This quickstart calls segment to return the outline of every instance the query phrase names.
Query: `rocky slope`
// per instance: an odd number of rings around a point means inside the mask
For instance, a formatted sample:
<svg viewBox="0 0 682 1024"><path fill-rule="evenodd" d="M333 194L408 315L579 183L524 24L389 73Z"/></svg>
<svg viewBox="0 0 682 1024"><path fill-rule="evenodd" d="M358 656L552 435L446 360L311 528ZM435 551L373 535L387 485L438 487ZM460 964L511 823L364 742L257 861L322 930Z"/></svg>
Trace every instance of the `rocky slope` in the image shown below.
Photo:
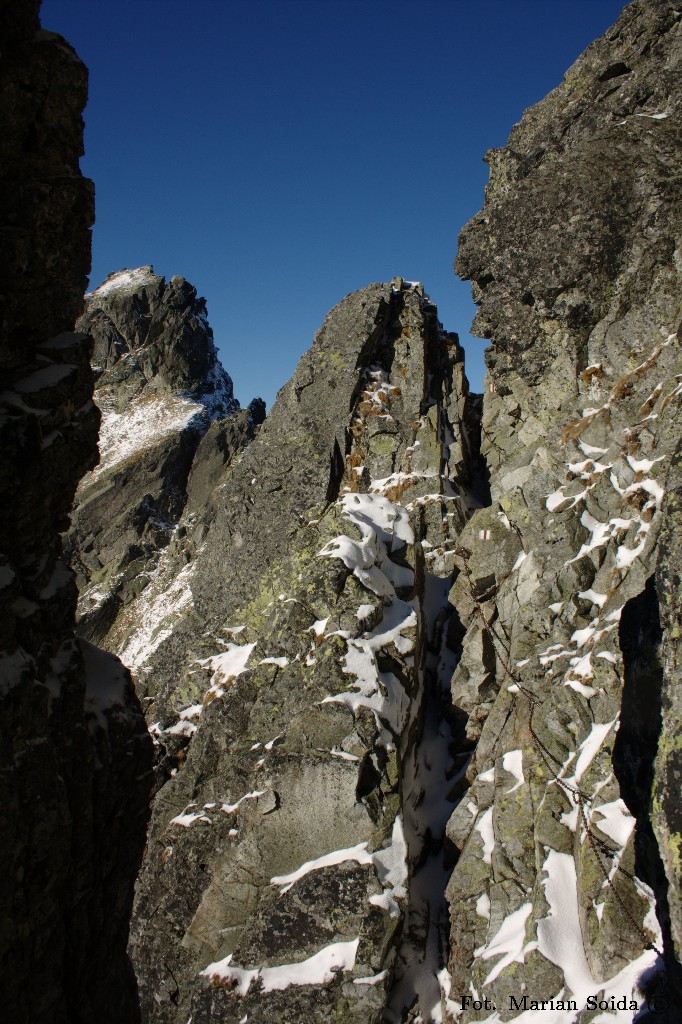
<svg viewBox="0 0 682 1024"><path fill-rule="evenodd" d="M447 714L447 690L457 633L444 607L452 578L454 542L478 496L478 401L468 395L457 338L444 332L422 287L397 280L350 295L332 311L251 444L216 478L207 502L189 504L180 522L181 544L168 545L155 578L125 608L129 629L119 650L140 679L165 781L157 796L146 861L139 880L132 946L146 1020L168 1021L305 1019L380 1021L387 1007L398 1017L404 998L436 1002L446 920L443 830L454 799L460 720ZM423 867L423 884L408 896L409 878Z"/></svg>
<svg viewBox="0 0 682 1024"><path fill-rule="evenodd" d="M113 274L86 299L86 309L77 326L94 338L92 361L96 377L95 400L102 412L99 465L80 483L68 544L80 583L79 634L114 651L121 647L120 618L131 601L154 579L164 549L179 542L178 523L187 505L203 507L212 488L225 466L253 436L254 427L263 418L264 408L258 399L240 416L231 381L218 361L204 301L184 278L174 276L168 283L149 266Z"/></svg>
<svg viewBox="0 0 682 1024"><path fill-rule="evenodd" d="M0 968L3 1014L8 1020L37 1024L98 1020L115 1022L139 1020L135 980L126 950L133 884L143 850L151 780L152 748L129 676L118 660L74 638L76 586L63 560L60 531L64 529L79 477L95 463L99 414L93 403L88 336L74 331L89 266L93 186L79 173L87 74L71 47L60 37L40 29L37 3L3 3L0 19L4 49L0 69L0 109L4 128L0 145L0 220L3 290L0 334L2 467L1 473L0 634Z"/></svg>
<svg viewBox="0 0 682 1024"><path fill-rule="evenodd" d="M466 776L471 785L446 830L459 856L449 887L451 1012L464 992L472 998L459 1020L529 1020L532 999L552 1000L552 1024L573 1023L590 996L605 999L609 1010L597 1019L631 1020L632 1012L614 1011L611 999L657 994L675 1020L680 1005L679 750L679 541L680 337L682 255L680 251L680 5L661 0L629 4L617 24L585 52L553 93L526 113L504 148L486 155L491 171L484 208L461 232L457 271L473 281L478 333L489 339L482 448L489 470L493 504L475 514L457 542L458 576L450 598L468 632L452 686L453 703L468 713L467 735L477 746Z"/></svg>
<svg viewBox="0 0 682 1024"><path fill-rule="evenodd" d="M102 467L82 486L73 537L83 587L81 627L133 667L157 751L156 796L148 845L137 888L131 942L145 1021L168 1023L304 1021L381 1024L632 1022L635 1007L652 998L658 1021L674 1021L680 1003L679 590L680 355L679 2L637 0L567 73L559 88L526 113L503 149L487 154L491 172L484 208L462 232L457 268L473 282L479 334L491 340L483 405L467 391L462 352L419 285L399 279L349 295L330 313L266 421L222 407L210 428L203 381L214 372L203 307L186 281L157 279L148 268L116 275L91 297L86 323L96 339L99 395L107 416Z"/></svg>

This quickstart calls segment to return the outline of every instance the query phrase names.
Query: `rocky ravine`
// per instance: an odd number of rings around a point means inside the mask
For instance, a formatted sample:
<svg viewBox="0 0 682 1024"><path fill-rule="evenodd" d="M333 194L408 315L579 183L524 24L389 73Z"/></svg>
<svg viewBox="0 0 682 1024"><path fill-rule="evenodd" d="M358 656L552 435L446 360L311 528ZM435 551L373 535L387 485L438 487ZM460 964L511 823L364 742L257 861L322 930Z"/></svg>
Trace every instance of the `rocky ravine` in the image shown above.
<svg viewBox="0 0 682 1024"><path fill-rule="evenodd" d="M157 791L147 851L138 883L131 943L146 1021L417 1023L539 1020L532 1001L546 1001L541 1024L631 1023L630 1002L655 997L672 1008L656 1019L675 1021L680 996L679 783L679 398L680 394L679 3L637 2L569 69L561 86L524 115L505 148L487 155L492 170L484 208L462 232L457 270L473 281L479 333L491 339L484 401L468 394L457 338L444 332L421 286L398 279L348 296L331 312L258 432L239 412L217 422L185 453L187 421L93 476L82 489L75 534L84 581L81 625L133 666L157 748ZM115 427L141 403L185 401L171 372L185 329L196 331L196 298L189 291L178 316L158 279L144 268L123 283L114 331L109 295L94 296L89 313L105 370L98 383ZM204 389L200 374L190 377L194 400ZM153 303L159 328L146 330ZM107 508L120 491L111 525Z"/></svg>
<svg viewBox="0 0 682 1024"><path fill-rule="evenodd" d="M30 1024L134 1021L140 1019L135 980L126 949L133 885L143 851L152 779L152 747L129 675L118 660L75 638L76 586L63 560L61 539L78 480L96 462L99 413L93 403L88 336L74 331L89 267L93 185L79 173L88 74L63 38L40 29L37 2L3 3L0 19L4 49L0 69L0 109L4 129L0 143L2 279L0 430L2 434L0 593L0 955L1 999L4 1019Z"/></svg>

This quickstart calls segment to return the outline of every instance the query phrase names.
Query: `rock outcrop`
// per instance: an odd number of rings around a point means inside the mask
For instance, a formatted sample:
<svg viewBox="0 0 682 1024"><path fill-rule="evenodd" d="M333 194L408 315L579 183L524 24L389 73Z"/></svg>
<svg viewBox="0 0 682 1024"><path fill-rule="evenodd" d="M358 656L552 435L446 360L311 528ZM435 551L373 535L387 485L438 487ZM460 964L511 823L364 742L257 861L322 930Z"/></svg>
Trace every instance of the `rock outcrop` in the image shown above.
<svg viewBox="0 0 682 1024"><path fill-rule="evenodd" d="M93 403L89 336L74 331L89 267L93 188L79 171L87 81L86 70L65 40L40 28L37 3L4 3L2 10L3 54L0 69L0 108L4 128L0 144L2 280L0 431L2 436L0 594L0 807L0 967L3 1015L9 1020L31 1024L85 1021L134 1021L139 1018L135 978L126 951L133 884L144 846L151 780L152 748L129 675L117 659L75 639L74 626L77 594L73 576L61 559L61 540L79 477L96 462L99 413Z"/></svg>
<svg viewBox="0 0 682 1024"><path fill-rule="evenodd" d="M218 360L204 300L182 277L173 277L168 283L148 266L114 274L86 298L86 309L77 326L94 338L92 361L96 377L95 400L102 412L99 465L80 483L68 545L79 582L79 635L115 651L121 647L127 607L153 579L164 551L181 540L178 524L185 509L203 508L219 476L249 440L265 412L256 406L239 415L231 381Z"/></svg>
<svg viewBox="0 0 682 1024"><path fill-rule="evenodd" d="M147 849L137 887L130 946L148 1024L311 1022L371 1024L527 1023L537 1009L547 1024L629 1021L647 999L663 1023L679 1020L682 905L680 894L680 407L681 384L680 5L672 0L636 0L513 130L506 148L487 154L491 172L484 208L462 232L457 269L473 282L478 332L491 341L484 399L469 394L457 337L444 331L422 286L398 278L347 296L330 314L264 423L261 405L237 412L228 379L217 366L203 302L181 278L167 283L148 268L116 274L91 296L83 324L96 337L97 396L105 412L101 465L81 487L71 542L82 586L80 628L133 668L157 750L156 795Z"/></svg>
<svg viewBox="0 0 682 1024"><path fill-rule="evenodd" d="M458 575L450 599L467 631L452 687L453 703L468 714L467 734L476 749L466 775L471 785L446 830L459 858L448 888L451 914L448 1012L461 1008L460 993L471 996L461 1020L523 1020L532 1000L554 1000L552 1021L572 1023L591 997L607 1001L657 996L674 1020L682 1001L680 978L679 614L679 472L682 275L680 181L680 5L660 0L630 3L615 26L579 59L556 90L526 113L504 148L487 154L491 171L484 208L461 233L457 271L473 281L477 333L489 339L481 448L490 473L492 505L475 513L457 542Z"/></svg>
<svg viewBox="0 0 682 1024"><path fill-rule="evenodd" d="M347 296L330 314L254 440L218 483L202 516L183 519L186 560L166 563L166 582L145 589L129 607L133 631L122 654L138 653L136 667L168 778L157 795L145 864L138 884L132 943L145 1018L151 1021L270 1021L277 1019L378 1022L428 977L424 999L438 1002L437 961L446 921L443 829L453 802L457 721L444 714L453 657L445 599L451 583L455 541L477 496L477 402L468 393L456 336L445 334L423 289L398 280ZM410 880L426 859L425 883L408 897Z"/></svg>

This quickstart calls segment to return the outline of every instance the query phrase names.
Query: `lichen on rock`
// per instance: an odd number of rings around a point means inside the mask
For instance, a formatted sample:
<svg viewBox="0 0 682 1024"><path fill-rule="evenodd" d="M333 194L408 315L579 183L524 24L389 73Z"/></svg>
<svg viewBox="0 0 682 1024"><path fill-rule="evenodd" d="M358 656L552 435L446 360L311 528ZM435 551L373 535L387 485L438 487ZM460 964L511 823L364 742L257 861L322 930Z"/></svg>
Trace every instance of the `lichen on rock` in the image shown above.
<svg viewBox="0 0 682 1024"><path fill-rule="evenodd" d="M131 949L137 966L144 1010L150 1020L211 1019L264 1021L297 1014L315 1020L381 1021L400 979L411 975L411 950L425 921L426 895L408 904L408 879L422 859L427 825L411 808L422 803L427 768L406 769L424 728L426 659L449 651L439 610L453 569L455 539L477 498L477 404L468 393L457 336L445 334L424 291L399 280L349 295L330 314L253 441L213 491L199 525L188 520L187 606L170 626L144 670L155 686L148 720L171 773L157 795L147 858L139 881ZM432 967L430 999L439 998L437 955ZM145 589L136 602L138 621L151 594Z"/></svg>
<svg viewBox="0 0 682 1024"><path fill-rule="evenodd" d="M457 271L473 281L477 332L489 340L482 450L489 468L492 506L472 519L459 540L459 575L450 598L468 629L452 684L453 700L469 714L468 732L476 747L468 775L470 788L447 828L460 855L448 888L451 907L450 972L453 991L475 990L505 1010L501 1020L517 1019L510 997L522 991L557 1000L571 996L582 1009L589 996L642 998L655 992L672 1007L679 999L678 937L672 937L667 912L679 905L679 877L665 848L672 831L669 743L677 722L673 648L665 639L670 677L661 698L660 639L652 577L659 562L659 586L672 594L664 508L674 508L674 465L679 436L680 315L679 210L679 11L674 3L636 3L573 65L556 91L526 112L504 148L487 154L491 171L484 209L461 234ZM651 823L662 842L667 881L658 864ZM511 785L510 764L522 771L525 786ZM560 1006L556 1021L574 1021L575 1014ZM674 628L669 611L663 612L667 638ZM483 1018L466 1010L461 1021Z"/></svg>

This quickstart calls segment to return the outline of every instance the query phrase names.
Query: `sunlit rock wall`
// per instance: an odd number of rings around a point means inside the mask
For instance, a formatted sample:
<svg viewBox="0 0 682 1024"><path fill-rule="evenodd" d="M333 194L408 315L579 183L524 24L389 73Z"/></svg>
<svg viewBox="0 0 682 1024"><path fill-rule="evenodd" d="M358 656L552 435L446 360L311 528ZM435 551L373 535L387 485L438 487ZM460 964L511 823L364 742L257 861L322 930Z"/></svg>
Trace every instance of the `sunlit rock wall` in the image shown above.
<svg viewBox="0 0 682 1024"><path fill-rule="evenodd" d="M443 909L442 825L425 816L432 784L442 790L450 731L441 735L442 758L415 755L426 729L425 669L429 656L453 664L443 610L453 564L455 540L475 499L476 412L463 375L462 352L454 335L445 334L422 287L397 280L349 295L331 312L253 442L218 483L201 518L187 525L187 560L169 576L185 595L171 606L150 591L139 596L136 617L148 644L138 672L151 697L148 719L171 776L157 795L147 857L139 880L131 946L148 1020L171 1022L306 1020L373 1023L401 1010L430 936L428 893L413 901L411 878L432 850L441 884L438 915ZM426 999L439 1003L438 955L428 954ZM434 948L444 921L434 918Z"/></svg>
<svg viewBox="0 0 682 1024"><path fill-rule="evenodd" d="M459 858L450 883L450 1014L470 1000L461 1020L503 1020L516 1019L533 998L562 1002L553 1021L574 1021L571 999L583 1010L589 997L643 999L653 993L679 1007L680 892L679 887L679 567L675 568L679 533L680 335L682 256L680 249L680 4L658 0L629 4L616 24L569 69L560 87L526 113L504 148L487 153L491 173L484 206L461 233L457 271L473 281L477 332L489 340L481 447L489 468L492 504L474 515L459 540L452 602L467 629L462 660L452 680L452 703L468 715L468 735L476 750L468 772L470 787L447 830ZM472 1009L474 996L489 1008Z"/></svg>

